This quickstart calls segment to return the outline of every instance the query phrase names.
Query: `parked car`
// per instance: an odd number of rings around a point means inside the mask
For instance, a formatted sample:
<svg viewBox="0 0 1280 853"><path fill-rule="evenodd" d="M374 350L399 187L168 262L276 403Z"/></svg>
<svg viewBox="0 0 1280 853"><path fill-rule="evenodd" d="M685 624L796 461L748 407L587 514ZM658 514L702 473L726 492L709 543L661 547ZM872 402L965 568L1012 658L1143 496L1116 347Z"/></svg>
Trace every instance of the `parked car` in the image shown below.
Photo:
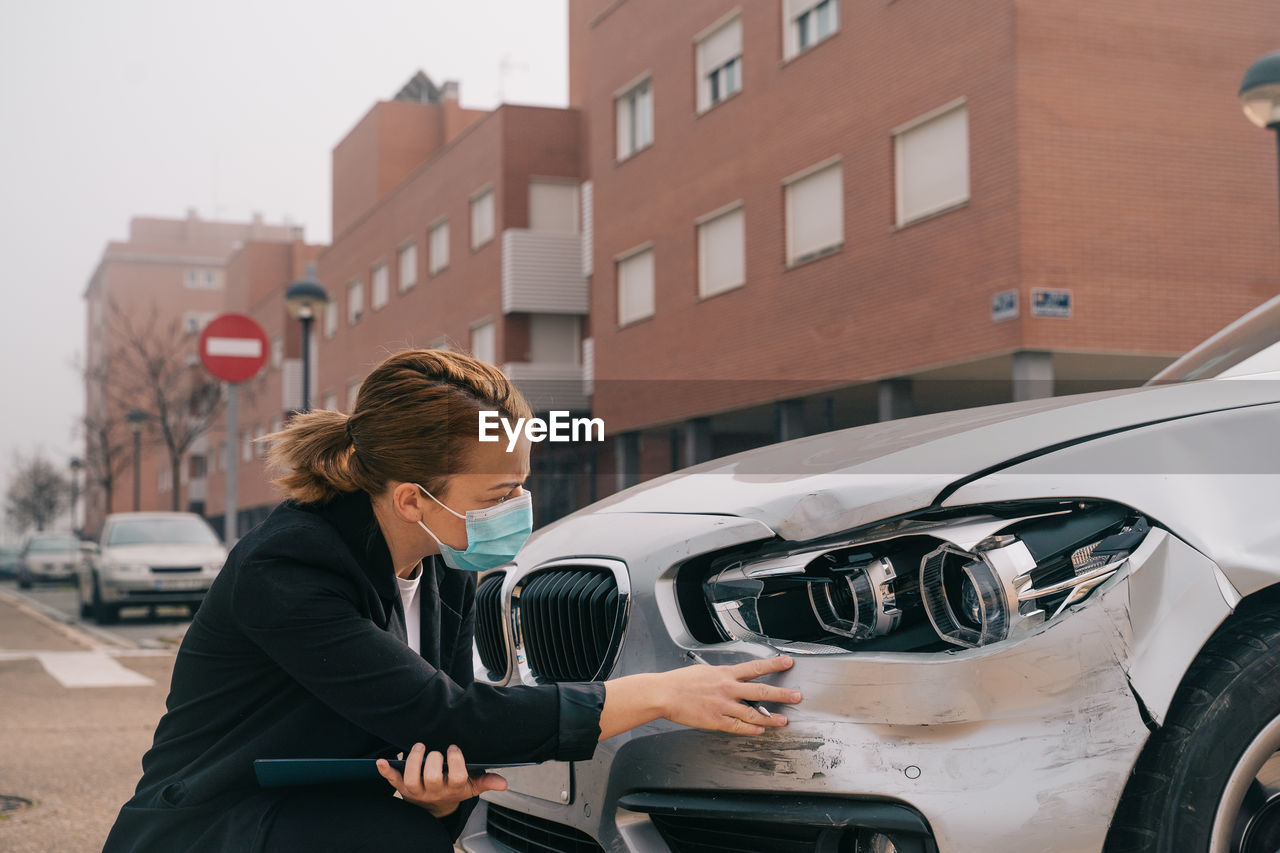
<svg viewBox="0 0 1280 853"><path fill-rule="evenodd" d="M593 679L682 666L692 651L714 664L787 653L796 664L773 682L803 691L803 703L784 709L790 725L751 739L691 730L660 721L606 742L591 761L506 770L510 790L484 795L460 842L471 853L530 848L538 837L571 851L845 851L973 853L1122 850L1275 852L1280 846L1280 307L1277 297L1173 364L1146 387L948 412L818 435L712 461L624 491L538 531L513 563L483 579L477 596L478 679L503 685Z"/></svg>
<svg viewBox="0 0 1280 853"><path fill-rule="evenodd" d="M192 513L170 512L113 513L106 518L97 544L77 577L81 617L105 624L117 621L121 607L139 605L184 604L197 609L225 560L227 552L214 531L202 517Z"/></svg>
<svg viewBox="0 0 1280 853"><path fill-rule="evenodd" d="M21 546L0 545L0 578L11 578L16 577L19 558L21 551Z"/></svg>
<svg viewBox="0 0 1280 853"><path fill-rule="evenodd" d="M38 582L61 582L74 579L77 565L80 559L80 544L77 538L67 533L43 532L32 535L26 542L18 558L17 577L19 588L28 589Z"/></svg>

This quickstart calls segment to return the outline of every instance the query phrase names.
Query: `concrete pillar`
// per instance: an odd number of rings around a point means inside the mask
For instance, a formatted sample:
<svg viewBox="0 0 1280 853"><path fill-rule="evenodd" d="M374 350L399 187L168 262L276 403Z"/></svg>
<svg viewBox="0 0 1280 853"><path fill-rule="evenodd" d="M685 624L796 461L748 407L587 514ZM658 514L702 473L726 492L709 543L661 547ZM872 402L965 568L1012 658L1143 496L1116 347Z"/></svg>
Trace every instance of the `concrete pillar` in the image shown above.
<svg viewBox="0 0 1280 853"><path fill-rule="evenodd" d="M685 422L683 429L684 461L684 466L690 466L711 459L711 431L709 418L694 418Z"/></svg>
<svg viewBox="0 0 1280 853"><path fill-rule="evenodd" d="M1054 372L1051 352L1021 351L1013 354L1012 383L1012 398L1014 402L1054 396Z"/></svg>
<svg viewBox="0 0 1280 853"><path fill-rule="evenodd" d="M804 405L802 400L788 400L775 403L775 442L782 442L801 437L806 434L804 424Z"/></svg>
<svg viewBox="0 0 1280 853"><path fill-rule="evenodd" d="M639 482L640 452L640 435L636 432L630 432L617 435L615 441L616 476L615 482L616 490L620 491Z"/></svg>
<svg viewBox="0 0 1280 853"><path fill-rule="evenodd" d="M912 380L905 378L882 379L878 384L878 421L887 421L912 416L914 412L912 393Z"/></svg>

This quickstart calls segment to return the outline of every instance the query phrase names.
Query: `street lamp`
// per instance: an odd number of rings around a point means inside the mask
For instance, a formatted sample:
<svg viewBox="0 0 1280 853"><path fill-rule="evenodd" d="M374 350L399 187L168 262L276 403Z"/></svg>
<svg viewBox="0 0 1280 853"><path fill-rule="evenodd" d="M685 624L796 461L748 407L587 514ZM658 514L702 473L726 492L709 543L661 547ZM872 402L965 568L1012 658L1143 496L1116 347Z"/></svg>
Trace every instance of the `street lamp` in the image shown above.
<svg viewBox="0 0 1280 853"><path fill-rule="evenodd" d="M83 463L81 459L77 457L72 457L69 462L69 466L71 471L71 478L70 511L72 532L78 539L80 536L80 529L77 523L77 516L76 512L79 493L79 474L83 467Z"/></svg>
<svg viewBox="0 0 1280 853"><path fill-rule="evenodd" d="M140 454L141 432L144 425L148 418L147 412L135 408L126 413L125 418L133 435L134 454L133 465L133 510L136 512L140 510Z"/></svg>
<svg viewBox="0 0 1280 853"><path fill-rule="evenodd" d="M301 321L302 327L302 382L301 411L305 412L310 410L309 394L310 390L310 338L312 321L325 309L328 302L327 293L315 279L315 264L308 264L304 274L304 278L291 284L287 289L285 295L286 306L291 316Z"/></svg>
<svg viewBox="0 0 1280 853"><path fill-rule="evenodd" d="M1273 130L1276 134L1278 171L1280 171L1280 49L1263 56L1254 62L1245 73L1239 93L1246 116L1257 126Z"/></svg>

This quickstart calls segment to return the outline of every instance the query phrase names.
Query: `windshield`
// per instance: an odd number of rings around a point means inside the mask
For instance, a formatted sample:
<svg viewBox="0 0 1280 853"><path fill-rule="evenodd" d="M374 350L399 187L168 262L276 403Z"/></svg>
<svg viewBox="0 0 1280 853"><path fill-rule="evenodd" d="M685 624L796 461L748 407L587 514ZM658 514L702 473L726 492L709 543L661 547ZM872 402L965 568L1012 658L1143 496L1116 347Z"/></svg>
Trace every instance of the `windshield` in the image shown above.
<svg viewBox="0 0 1280 853"><path fill-rule="evenodd" d="M108 533L106 545L115 546L146 544L184 544L215 545L219 544L216 534L203 520L196 518L148 519L126 520L115 522Z"/></svg>
<svg viewBox="0 0 1280 853"><path fill-rule="evenodd" d="M78 551L79 547L78 540L68 537L59 537L55 538L48 538L34 539L28 544L27 552L55 552Z"/></svg>
<svg viewBox="0 0 1280 853"><path fill-rule="evenodd" d="M1280 296L1254 310L1195 348L1153 377L1148 384L1161 384L1280 371L1280 313Z"/></svg>

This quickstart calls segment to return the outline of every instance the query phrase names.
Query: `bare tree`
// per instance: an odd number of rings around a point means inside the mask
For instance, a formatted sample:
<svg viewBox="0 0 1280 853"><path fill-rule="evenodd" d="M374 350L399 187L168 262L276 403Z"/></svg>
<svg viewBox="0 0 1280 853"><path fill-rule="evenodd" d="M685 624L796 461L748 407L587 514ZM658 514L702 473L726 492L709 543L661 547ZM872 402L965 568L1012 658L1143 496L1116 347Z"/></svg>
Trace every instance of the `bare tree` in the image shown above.
<svg viewBox="0 0 1280 853"><path fill-rule="evenodd" d="M128 468L132 461L129 434L125 425L120 417L113 417L109 409L104 409L101 413L84 417L82 423L84 431L86 484L91 484L102 489L104 497L104 507L107 514L113 512L113 499L116 481Z"/></svg>
<svg viewBox="0 0 1280 853"><path fill-rule="evenodd" d="M175 319L162 320L154 304L146 315L124 310L113 300L108 305L110 344L106 364L90 367L102 381L108 413L114 413L115 423L104 417L97 425L100 431L99 462L109 471L108 459L124 456L126 465L131 460L127 454L120 454L115 435L124 433L121 422L122 413L136 407L147 414L147 435L159 439L167 451L172 487L172 509L180 510L181 470L185 456L195 442L210 429L223 410L222 383L206 373L200 364L197 352L198 335Z"/></svg>
<svg viewBox="0 0 1280 853"><path fill-rule="evenodd" d="M65 511L69 502L70 482L53 463L39 455L27 458L16 455L13 466L13 476L6 495L6 516L9 524L21 533L34 526L37 531L43 531Z"/></svg>

